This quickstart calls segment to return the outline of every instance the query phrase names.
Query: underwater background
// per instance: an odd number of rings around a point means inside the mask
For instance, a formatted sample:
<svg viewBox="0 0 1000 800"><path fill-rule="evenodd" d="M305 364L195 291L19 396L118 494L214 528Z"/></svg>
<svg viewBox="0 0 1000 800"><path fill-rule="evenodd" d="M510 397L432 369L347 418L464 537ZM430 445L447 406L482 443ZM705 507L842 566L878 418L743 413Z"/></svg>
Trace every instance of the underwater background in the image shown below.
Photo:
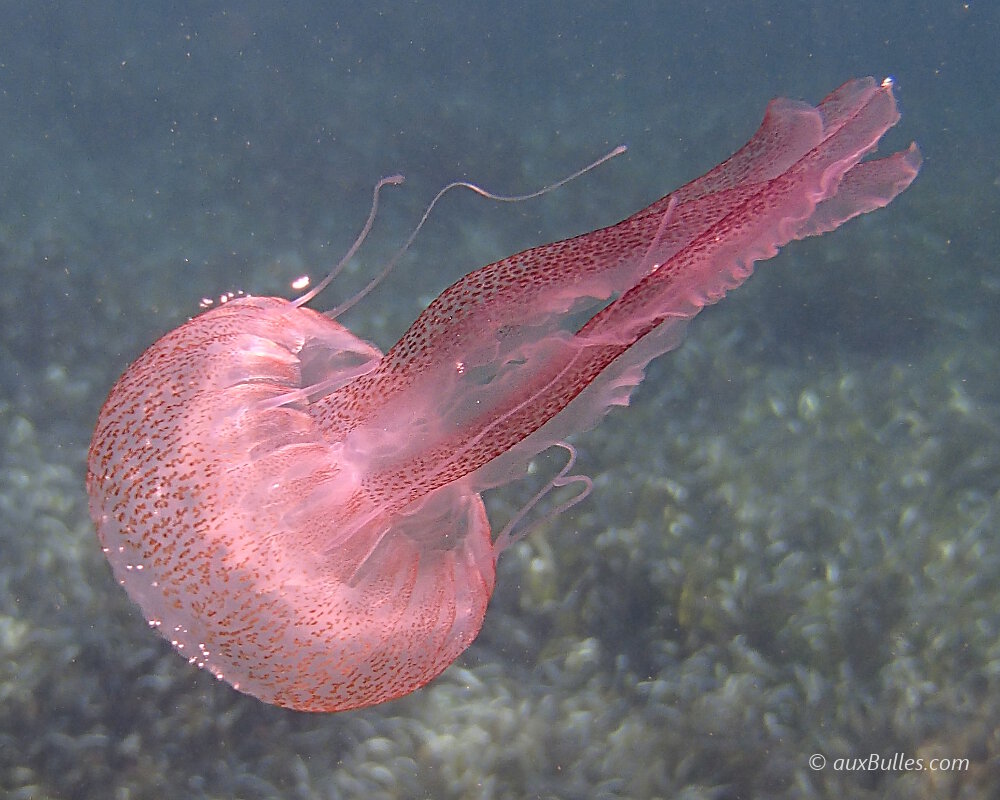
<svg viewBox="0 0 1000 800"><path fill-rule="evenodd" d="M1000 358L1000 103L1000 7L989 2L703 3L147 3L4 2L0 44L0 794L6 798L742 798L988 798L1000 788ZM466 192L449 193L390 277L342 321L385 350L439 291L466 272L516 251L613 223L722 161L756 130L768 99L781 95L816 102L849 77L892 75L903 116L880 150L886 153L918 140L926 161L914 185L890 205L825 236L790 245L739 290L695 319L681 348L654 363L632 403L574 441L595 492L501 557L496 592L480 638L439 680L405 699L357 712L315 716L266 706L187 664L152 630L113 579L89 521L83 484L86 450L99 407L118 374L148 345L226 291L293 296L290 283L304 273L319 277L342 256L363 223L377 178L401 171L407 183L385 192L375 231L343 276L311 305L332 308L392 258L439 187L461 178L505 194L527 193L565 176L622 142L629 152L540 200L496 205ZM499 525L532 493L516 484L487 498ZM962 759L954 769L927 769L930 758Z"/></svg>

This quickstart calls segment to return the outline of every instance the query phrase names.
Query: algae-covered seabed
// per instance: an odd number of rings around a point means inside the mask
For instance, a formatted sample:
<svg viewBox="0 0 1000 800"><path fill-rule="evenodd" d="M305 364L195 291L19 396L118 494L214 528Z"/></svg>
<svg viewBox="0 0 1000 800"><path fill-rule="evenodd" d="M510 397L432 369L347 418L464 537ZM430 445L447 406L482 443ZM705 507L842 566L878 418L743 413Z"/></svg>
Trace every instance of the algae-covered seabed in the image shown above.
<svg viewBox="0 0 1000 800"><path fill-rule="evenodd" d="M723 5L667 13L658 5L512 7L507 13L419 5L339 14L257 5L154 12L99 2L86 9L9 5L0 72L0 193L0 790L10 798L993 797L997 786L1000 598L998 528L998 177L992 85L997 11L978 7L846 5L833 10L758 5L734 15ZM341 284L316 304L330 307L387 260L438 186L466 177L503 192L525 192L563 176L623 140L631 153L540 201L499 208L467 195L448 198L394 275L346 322L385 348L440 289L469 269L525 247L610 223L714 165L748 137L773 94L819 98L848 76L894 71L904 116L891 147L919 139L927 160L917 183L891 206L820 239L794 245L691 327L683 347L656 363L631 405L576 441L595 493L501 558L497 592L480 639L454 667L424 691L378 708L324 717L268 708L189 666L152 632L110 576L86 515L84 456L96 412L115 377L147 344L197 311L199 298L231 290L290 294L289 281L336 261L362 222L375 179L402 170L408 184L387 194L376 233ZM968 758L961 771L835 770L836 758ZM499 520L530 492L515 485L489 498ZM811 769L810 755L826 756L826 769Z"/></svg>

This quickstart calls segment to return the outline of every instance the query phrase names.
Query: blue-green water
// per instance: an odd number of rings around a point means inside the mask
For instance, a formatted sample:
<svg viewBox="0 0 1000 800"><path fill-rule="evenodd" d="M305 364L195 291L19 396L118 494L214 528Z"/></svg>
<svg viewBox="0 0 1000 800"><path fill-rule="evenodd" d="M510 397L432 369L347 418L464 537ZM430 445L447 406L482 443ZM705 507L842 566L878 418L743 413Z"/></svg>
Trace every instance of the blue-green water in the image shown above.
<svg viewBox="0 0 1000 800"><path fill-rule="evenodd" d="M991 4L573 3L448 6L413 3L316 11L315 5L176 3L167 11L137 3L5 4L0 54L0 793L13 798L990 797L996 795L1000 674L998 329L1000 166L997 146L1000 13ZM232 290L291 295L290 281L336 262L362 224L376 179L402 171L407 183L386 193L375 232L345 278L313 305L330 308L388 260L443 183L468 178L504 194L530 191L570 173L622 141L630 152L546 198L505 207L452 193L390 278L344 321L386 348L435 294L465 272L522 248L612 223L722 160L755 130L767 101L776 94L817 100L850 76L893 75L904 117L884 149L919 141L926 161L916 183L890 206L824 237L790 246L731 297L699 316L681 349L656 362L633 404L575 443L596 486L593 496L502 557L496 594L481 637L445 676L413 696L373 709L323 717L267 707L186 664L151 630L112 579L86 515L84 455L97 410L116 376L152 340L198 311L198 300ZM835 770L836 758L968 758L962 770ZM515 485L490 499L499 518L528 492Z"/></svg>

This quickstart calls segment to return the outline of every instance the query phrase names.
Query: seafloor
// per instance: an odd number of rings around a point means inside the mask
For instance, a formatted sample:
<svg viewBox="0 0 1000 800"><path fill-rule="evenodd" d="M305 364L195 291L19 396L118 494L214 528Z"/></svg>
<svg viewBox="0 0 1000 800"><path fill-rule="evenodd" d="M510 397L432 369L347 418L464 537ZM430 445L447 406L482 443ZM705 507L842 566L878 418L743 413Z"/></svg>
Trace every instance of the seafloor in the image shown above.
<svg viewBox="0 0 1000 800"><path fill-rule="evenodd" d="M974 52L985 29L953 16L917 27L908 45L844 59L837 41L808 39L809 61L724 63L712 77L665 50L656 56L675 70L647 65L649 18L626 29L547 20L515 30L511 21L456 20L442 10L422 29L423 16L345 21L255 11L122 20L123 6L97 6L80 20L27 4L5 36L0 235L0 794L7 798L651 798L988 798L1000 784L1000 407L998 403L998 174L994 122L976 99ZM612 222L718 162L752 132L771 94L802 94L814 101L844 78L898 60L904 118L892 146L918 138L928 159L915 185L892 205L824 238L791 246L730 298L699 316L682 347L653 365L633 404L576 441L595 492L502 556L496 593L481 638L438 681L410 697L360 712L313 716L266 706L186 664L151 630L111 577L88 519L83 481L86 446L98 408L118 372L157 336L197 312L199 299L232 289L289 294L288 282L336 260L365 218L371 184L381 175L403 170L408 185L387 193L376 234L324 306L331 306L389 258L437 186L467 176L503 193L528 191L568 173L627 137L632 152L540 201L501 208L469 196L448 198L396 272L346 321L385 348L435 293L470 268L531 245ZM834 761L871 755L969 759L962 770L836 770ZM490 510L502 521L531 491L514 485L491 496ZM752 26L752 41L807 35L798 23L781 33ZM674 20L679 43L702 31L699 20ZM950 41L962 73L929 49ZM391 32L405 56L377 46ZM515 44L532 59L503 59ZM738 20L721 36L744 39ZM602 34L618 43L609 57Z"/></svg>

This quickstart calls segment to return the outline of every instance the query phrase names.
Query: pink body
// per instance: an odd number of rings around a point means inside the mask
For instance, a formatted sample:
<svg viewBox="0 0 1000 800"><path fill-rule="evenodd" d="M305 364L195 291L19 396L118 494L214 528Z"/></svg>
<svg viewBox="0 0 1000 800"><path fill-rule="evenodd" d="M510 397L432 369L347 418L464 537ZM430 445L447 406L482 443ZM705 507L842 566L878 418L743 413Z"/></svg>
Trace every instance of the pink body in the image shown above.
<svg viewBox="0 0 1000 800"><path fill-rule="evenodd" d="M116 575L153 625L193 662L262 700L299 709L332 711L371 705L414 691L442 672L477 636L494 586L496 557L506 542L493 542L479 492L518 477L533 456L570 434L593 426L612 405L625 405L648 360L677 345L686 321L748 277L754 261L770 257L787 241L829 231L852 217L885 205L912 182L921 163L916 146L883 159L858 163L899 118L889 83L851 80L815 107L780 99L770 104L762 126L747 145L719 167L615 226L520 253L469 274L438 297L385 356L332 320L280 298L243 298L204 313L154 343L116 383L99 417L88 459L91 514Z"/></svg>

